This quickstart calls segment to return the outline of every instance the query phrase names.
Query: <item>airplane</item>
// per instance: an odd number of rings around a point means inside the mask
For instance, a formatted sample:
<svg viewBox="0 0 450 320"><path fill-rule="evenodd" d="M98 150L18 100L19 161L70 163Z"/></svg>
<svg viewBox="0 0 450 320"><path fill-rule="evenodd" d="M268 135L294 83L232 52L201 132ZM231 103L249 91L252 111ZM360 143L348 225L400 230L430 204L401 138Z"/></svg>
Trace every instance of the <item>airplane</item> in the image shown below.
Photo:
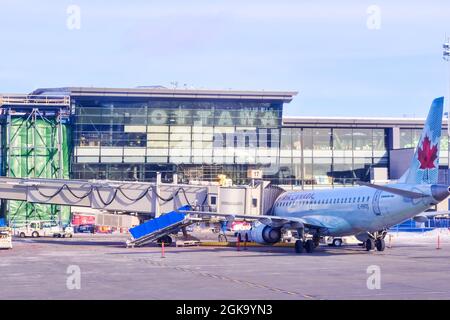
<svg viewBox="0 0 450 320"><path fill-rule="evenodd" d="M363 243L363 247L368 251L385 251L385 237L390 227L417 216L423 220L434 214L425 211L450 196L450 189L448 185L438 184L439 152L442 122L444 98L440 97L433 101L414 155L411 160L409 168L395 184L377 185L365 182L358 182L359 186L346 188L339 188L308 191L292 191L281 194L276 200L269 215L236 215L207 212L192 211L184 213L196 214L200 216L214 216L224 218L229 221L236 219L251 220L255 221L249 233L250 238L254 241L265 244L273 244L281 241L283 232L287 230L297 230L299 239L295 243L295 252L300 253L304 252L311 253L319 244L321 237L328 236L335 237L354 236Z"/></svg>

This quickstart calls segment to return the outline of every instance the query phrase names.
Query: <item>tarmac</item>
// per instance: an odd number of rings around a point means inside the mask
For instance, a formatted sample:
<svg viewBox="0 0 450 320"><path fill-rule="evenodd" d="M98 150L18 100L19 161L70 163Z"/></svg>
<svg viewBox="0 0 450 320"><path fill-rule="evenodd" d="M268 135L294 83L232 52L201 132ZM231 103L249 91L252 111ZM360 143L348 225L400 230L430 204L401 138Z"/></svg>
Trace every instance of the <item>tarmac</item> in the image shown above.
<svg viewBox="0 0 450 320"><path fill-rule="evenodd" d="M358 244L336 248L322 245L312 254L296 254L291 246L261 246L237 247L216 245L188 247L166 247L163 258L161 248L155 245L138 248L124 248L125 235L95 235L75 234L74 238L68 239L49 238L25 239L14 238L12 250L0 250L1 291L0 299L207 299L249 299L253 300L274 299L304 299L309 300L332 299L450 299L450 242L447 237L440 241L438 250L434 239L396 237L384 252L365 252Z"/></svg>

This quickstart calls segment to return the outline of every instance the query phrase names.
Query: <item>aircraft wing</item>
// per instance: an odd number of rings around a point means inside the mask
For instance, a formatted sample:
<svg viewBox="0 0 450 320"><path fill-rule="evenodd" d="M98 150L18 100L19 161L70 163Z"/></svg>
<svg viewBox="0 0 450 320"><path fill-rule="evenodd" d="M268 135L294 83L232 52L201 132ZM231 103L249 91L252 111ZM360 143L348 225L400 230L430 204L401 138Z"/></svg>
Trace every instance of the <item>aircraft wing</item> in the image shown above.
<svg viewBox="0 0 450 320"><path fill-rule="evenodd" d="M232 221L236 219L243 220L247 220L258 221L266 225L273 227L284 227L288 228L297 229L305 227L315 229L328 229L329 226L315 218L311 217L284 217L268 215L237 215L217 213L213 212L191 211L182 211L182 213L187 213L193 215L197 215L203 217L221 217L226 219L224 220Z"/></svg>

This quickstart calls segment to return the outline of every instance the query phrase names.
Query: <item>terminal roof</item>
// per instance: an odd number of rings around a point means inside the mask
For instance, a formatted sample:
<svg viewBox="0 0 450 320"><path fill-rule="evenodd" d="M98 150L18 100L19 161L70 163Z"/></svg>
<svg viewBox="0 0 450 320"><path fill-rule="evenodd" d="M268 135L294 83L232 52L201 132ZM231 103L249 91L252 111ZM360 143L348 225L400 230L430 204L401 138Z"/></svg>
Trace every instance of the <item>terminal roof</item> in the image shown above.
<svg viewBox="0 0 450 320"><path fill-rule="evenodd" d="M246 91L224 90L173 89L157 86L151 87L125 88L107 88L85 87L42 88L36 90L31 94L36 95L68 95L76 97L118 97L122 98L126 97L135 98L165 98L188 99L209 99L232 100L266 100L273 101L290 102L297 93L294 91Z"/></svg>

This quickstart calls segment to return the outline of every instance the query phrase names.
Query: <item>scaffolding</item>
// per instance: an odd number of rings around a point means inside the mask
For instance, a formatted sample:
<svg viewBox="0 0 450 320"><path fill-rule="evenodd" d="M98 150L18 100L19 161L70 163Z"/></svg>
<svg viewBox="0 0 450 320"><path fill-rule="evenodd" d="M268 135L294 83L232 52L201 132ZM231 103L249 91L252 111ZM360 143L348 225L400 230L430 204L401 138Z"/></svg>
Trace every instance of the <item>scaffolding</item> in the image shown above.
<svg viewBox="0 0 450 320"><path fill-rule="evenodd" d="M3 136L4 154L4 172L8 177L25 178L49 178L58 179L69 178L69 162L70 152L67 125L62 123L62 116L66 114L63 109L57 111L50 117L40 112L38 108L32 108L28 112L17 114L13 107L9 107L6 111L6 122ZM70 220L70 208L53 205L35 204L22 201L9 201L7 205L7 217L10 225L21 224L33 220L55 221L62 225Z"/></svg>
<svg viewBox="0 0 450 320"><path fill-rule="evenodd" d="M13 94L7 95L0 95L0 107L5 106L3 105L10 106L70 106L70 96L45 96L35 95Z"/></svg>

